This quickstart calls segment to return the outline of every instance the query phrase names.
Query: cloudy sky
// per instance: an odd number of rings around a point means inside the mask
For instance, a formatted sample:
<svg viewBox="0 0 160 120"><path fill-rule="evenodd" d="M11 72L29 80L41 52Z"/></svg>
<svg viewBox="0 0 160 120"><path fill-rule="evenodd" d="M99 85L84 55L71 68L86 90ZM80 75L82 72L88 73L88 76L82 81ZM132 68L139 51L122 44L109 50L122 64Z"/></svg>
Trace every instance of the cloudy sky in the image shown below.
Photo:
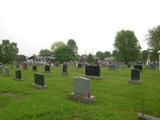
<svg viewBox="0 0 160 120"><path fill-rule="evenodd" d="M68 39L74 39L78 46L80 54L87 53L94 53L99 50L102 51L111 51L114 49L113 45L115 38L116 32L117 32L123 29L130 30L134 31L143 49L147 49L147 45L145 41L145 37L149 28L150 29L160 24L160 0L0 0L0 43L4 39L9 39L10 41L18 43L19 53L24 54L29 56L33 54L37 54L41 49L50 48L51 44L57 41L63 41L66 43Z"/></svg>

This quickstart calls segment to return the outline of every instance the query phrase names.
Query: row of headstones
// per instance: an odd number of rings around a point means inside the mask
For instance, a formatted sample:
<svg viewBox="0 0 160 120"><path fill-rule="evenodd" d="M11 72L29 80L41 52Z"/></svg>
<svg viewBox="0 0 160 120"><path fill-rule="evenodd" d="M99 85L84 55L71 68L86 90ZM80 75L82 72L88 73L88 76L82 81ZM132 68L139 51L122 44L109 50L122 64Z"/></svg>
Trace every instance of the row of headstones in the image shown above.
<svg viewBox="0 0 160 120"><path fill-rule="evenodd" d="M5 67L5 76L10 76L10 70L8 65L6 66ZM67 64L63 64L62 69L63 74L67 74ZM50 66L49 65L45 65L44 70L46 72L51 72ZM37 71L37 66L35 65L32 66L32 71ZM3 72L3 69L1 65L0 67L0 74L4 73ZM16 66L17 69L19 69L19 66Z"/></svg>
<svg viewBox="0 0 160 120"><path fill-rule="evenodd" d="M51 70L50 65L45 65L44 67L44 71L47 72L51 72ZM65 73L67 73L67 64L63 64L62 67L62 71ZM33 65L32 68L33 71L37 71L37 66L35 65Z"/></svg>
<svg viewBox="0 0 160 120"><path fill-rule="evenodd" d="M77 68L81 68L82 67L82 64L81 63L79 63L76 65ZM28 65L27 64L23 64L23 69L27 69L28 68ZM48 69L49 70L49 67L48 66L50 66L50 65L46 66L46 69ZM36 69L36 65L33 65L34 68L33 69L35 68ZM68 64L62 64L64 66ZM19 65L17 65L19 69ZM57 66L57 64L54 65ZM58 66L59 66L59 65ZM47 67L48 67L48 68Z"/></svg>
<svg viewBox="0 0 160 120"><path fill-rule="evenodd" d="M85 75L88 77L96 77L97 79L100 78L101 80L100 71L100 66L86 66L85 71ZM135 65L135 69L131 70L131 80L139 80L140 78L140 72L138 70L142 71L143 69L142 65ZM63 64L62 71L65 75L66 74L68 73L67 70L67 64ZM52 71L50 70L50 66L49 65L45 65L44 69L46 73L47 72L48 72ZM5 72L6 76L9 76L10 74L8 65L6 68L5 66ZM33 65L32 68L33 71L37 71L37 66L35 65ZM2 72L1 68L0 70L0 74Z"/></svg>

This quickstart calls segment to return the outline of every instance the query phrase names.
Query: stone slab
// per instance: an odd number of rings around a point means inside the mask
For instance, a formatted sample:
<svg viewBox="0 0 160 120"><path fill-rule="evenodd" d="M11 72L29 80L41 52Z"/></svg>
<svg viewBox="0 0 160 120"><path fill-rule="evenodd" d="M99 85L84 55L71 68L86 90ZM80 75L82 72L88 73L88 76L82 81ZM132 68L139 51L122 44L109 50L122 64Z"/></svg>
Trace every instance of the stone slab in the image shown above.
<svg viewBox="0 0 160 120"><path fill-rule="evenodd" d="M143 120L160 120L160 118L154 117L150 115L144 114L143 115ZM138 119L141 119L142 120L142 113L138 113Z"/></svg>
<svg viewBox="0 0 160 120"><path fill-rule="evenodd" d="M47 88L47 85L42 86L37 84L33 83L33 86L39 89Z"/></svg>
<svg viewBox="0 0 160 120"><path fill-rule="evenodd" d="M83 96L82 96L78 94L76 94L72 92L71 95L75 100L77 100L89 103L94 102L96 101L95 96L89 96L91 97Z"/></svg>
<svg viewBox="0 0 160 120"><path fill-rule="evenodd" d="M84 75L84 77L92 79L101 80L102 80L102 77L100 76L101 77L95 76Z"/></svg>
<svg viewBox="0 0 160 120"><path fill-rule="evenodd" d="M130 80L129 83L138 84L140 84L144 81L140 80Z"/></svg>

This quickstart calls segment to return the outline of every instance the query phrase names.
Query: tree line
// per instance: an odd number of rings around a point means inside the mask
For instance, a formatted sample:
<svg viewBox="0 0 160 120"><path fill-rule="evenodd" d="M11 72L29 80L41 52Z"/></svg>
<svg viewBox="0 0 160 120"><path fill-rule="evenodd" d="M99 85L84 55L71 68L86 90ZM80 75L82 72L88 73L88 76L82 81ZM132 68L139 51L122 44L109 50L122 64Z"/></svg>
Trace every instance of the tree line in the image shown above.
<svg viewBox="0 0 160 120"><path fill-rule="evenodd" d="M160 25L149 30L146 36L145 41L147 41L147 44L149 49L143 51L135 34L134 31L128 30L124 30L118 31L115 37L114 45L114 49L112 53L108 51L103 52L101 51L97 51L95 56L100 60L102 60L107 57L113 57L119 61L124 63L127 64L130 62L134 62L139 61L146 62L149 55L149 59L154 62L159 60L158 59L158 53L157 53L160 49ZM57 41L52 44L50 48L51 49L41 49L39 53L40 56L52 56L56 58L57 60L61 62L65 61L76 60L80 59L80 55L78 53L78 47L74 39L69 39L67 43L65 45L65 43L61 41ZM15 61L20 61L25 59L25 55L18 55L18 48L16 43L15 42L11 42L8 40L2 40L2 42L0 45L0 62L7 63L11 63ZM94 58L92 54L89 54L87 60L89 62L94 61L93 58Z"/></svg>

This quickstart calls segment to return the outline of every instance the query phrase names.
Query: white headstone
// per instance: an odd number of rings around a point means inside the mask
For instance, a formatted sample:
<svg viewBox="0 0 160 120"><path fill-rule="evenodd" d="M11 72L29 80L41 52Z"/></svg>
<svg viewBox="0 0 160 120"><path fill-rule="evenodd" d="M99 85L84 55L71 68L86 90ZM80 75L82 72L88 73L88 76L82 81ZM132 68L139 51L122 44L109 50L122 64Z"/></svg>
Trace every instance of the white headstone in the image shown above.
<svg viewBox="0 0 160 120"><path fill-rule="evenodd" d="M90 87L89 86L90 82L88 78L80 77L75 77L74 80L74 86L73 90L74 88L73 92L77 94L83 95L87 95L90 94Z"/></svg>
<svg viewBox="0 0 160 120"><path fill-rule="evenodd" d="M71 93L74 98L80 100L82 100L86 102L91 102L95 101L95 97L93 96L91 96L90 91L90 80L88 78L82 77L76 77L74 78L73 89L73 93Z"/></svg>

